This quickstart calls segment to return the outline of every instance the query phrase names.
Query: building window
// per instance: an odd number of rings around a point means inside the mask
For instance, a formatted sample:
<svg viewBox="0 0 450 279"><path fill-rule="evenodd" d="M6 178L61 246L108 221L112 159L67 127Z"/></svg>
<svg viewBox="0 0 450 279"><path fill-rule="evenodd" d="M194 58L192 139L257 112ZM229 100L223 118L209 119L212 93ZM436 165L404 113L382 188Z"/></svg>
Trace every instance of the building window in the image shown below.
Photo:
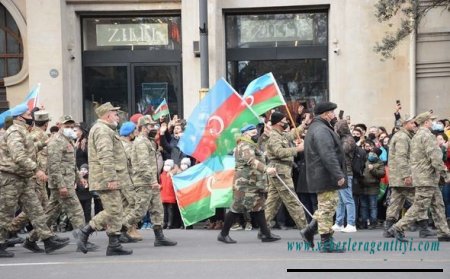
<svg viewBox="0 0 450 279"><path fill-rule="evenodd" d="M254 79L268 72L272 72L289 107L295 111L295 105L300 98L312 104L328 99L328 10L313 11L254 13L226 14L227 78L239 93L243 94L247 85Z"/></svg>
<svg viewBox="0 0 450 279"><path fill-rule="evenodd" d="M0 4L0 79L3 84L3 78L17 74L21 69L23 61L23 45L21 36L17 25L15 21L11 15L4 6Z"/></svg>

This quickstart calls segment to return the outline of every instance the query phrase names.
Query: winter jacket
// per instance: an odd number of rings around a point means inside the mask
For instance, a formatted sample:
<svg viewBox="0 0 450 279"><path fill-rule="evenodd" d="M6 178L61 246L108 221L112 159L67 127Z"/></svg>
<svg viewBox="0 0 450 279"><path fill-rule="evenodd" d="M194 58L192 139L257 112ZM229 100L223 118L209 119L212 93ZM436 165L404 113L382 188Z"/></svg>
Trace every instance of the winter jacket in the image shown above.
<svg viewBox="0 0 450 279"><path fill-rule="evenodd" d="M164 203L169 203L173 204L177 203L173 185L172 177L170 173L163 171L160 176L161 182L161 194L160 192L161 197L161 201Z"/></svg>
<svg viewBox="0 0 450 279"><path fill-rule="evenodd" d="M378 195L380 188L380 182L381 178L385 176L385 167L383 161L381 161L378 157L376 161L372 163L366 160L366 164L363 179L362 177L363 194L370 195ZM374 166L373 167L370 171L369 166L370 165Z"/></svg>

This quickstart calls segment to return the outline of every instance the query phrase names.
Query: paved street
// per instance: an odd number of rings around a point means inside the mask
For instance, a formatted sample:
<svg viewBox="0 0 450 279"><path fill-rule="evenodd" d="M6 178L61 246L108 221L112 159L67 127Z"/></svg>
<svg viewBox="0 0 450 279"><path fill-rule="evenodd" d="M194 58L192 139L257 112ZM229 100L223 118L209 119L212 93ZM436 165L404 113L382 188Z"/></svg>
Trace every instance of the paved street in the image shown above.
<svg viewBox="0 0 450 279"><path fill-rule="evenodd" d="M371 254L367 251L348 252L344 254L322 254L311 251L296 251L295 243L292 251L288 251L288 244L300 240L298 230L273 231L283 237L282 241L271 243L262 243L256 239L256 231L232 231L230 235L239 243L234 245L226 245L215 240L219 231L196 230L165 230L165 235L178 241L177 247L153 247L153 231L143 230L144 242L126 245L134 250L133 255L120 257L105 257L107 238L104 232L94 233L91 240L102 247L98 251L86 254L75 253L76 246L73 240L67 247L50 255L41 255L33 254L20 247L10 248L17 256L11 259L0 259L0 279L21 278L45 279L60 278L68 279L75 278L233 278L297 278L307 276L302 273L287 273L287 269L359 268L394 269L444 269L444 273L369 273L362 275L351 274L350 276L362 276L366 278L394 277L399 278L422 278L426 276L433 278L450 278L450 243L440 243L438 252L407 252L403 254L399 251L377 252ZM351 236L351 243L362 241L385 241L381 236L381 230L366 231L351 234L335 233L336 240L348 241ZM318 278L348 278L348 273L316 273L307 277ZM407 249L418 247L420 239L414 239L413 244ZM408 233L407 237L417 237L418 233ZM69 232L62 235L73 237Z"/></svg>

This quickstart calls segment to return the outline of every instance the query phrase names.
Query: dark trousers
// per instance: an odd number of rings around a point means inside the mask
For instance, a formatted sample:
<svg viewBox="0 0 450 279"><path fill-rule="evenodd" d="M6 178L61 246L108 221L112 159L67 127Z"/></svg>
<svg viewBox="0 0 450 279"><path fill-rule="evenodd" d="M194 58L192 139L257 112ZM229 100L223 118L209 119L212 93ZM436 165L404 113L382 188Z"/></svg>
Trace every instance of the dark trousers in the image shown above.
<svg viewBox="0 0 450 279"><path fill-rule="evenodd" d="M318 207L317 194L315 193L297 193L298 196L302 204L306 207L309 212L313 215L315 211L316 211ZM311 217L308 213L305 212L305 215L308 223L311 222L312 218Z"/></svg>
<svg viewBox="0 0 450 279"><path fill-rule="evenodd" d="M80 203L83 210L84 214L85 223L88 224L92 217L91 210L92 212L92 198L89 199L84 200L80 200Z"/></svg>

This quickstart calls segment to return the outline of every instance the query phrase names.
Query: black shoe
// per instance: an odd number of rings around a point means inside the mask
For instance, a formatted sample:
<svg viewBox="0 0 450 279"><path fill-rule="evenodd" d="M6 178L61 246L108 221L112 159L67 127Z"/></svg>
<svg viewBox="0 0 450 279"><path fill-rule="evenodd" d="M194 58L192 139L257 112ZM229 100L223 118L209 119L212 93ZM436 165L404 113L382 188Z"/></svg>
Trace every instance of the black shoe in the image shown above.
<svg viewBox="0 0 450 279"><path fill-rule="evenodd" d="M21 237L18 236L17 233L14 233L10 232L7 240L6 241L7 245L8 243L8 247L13 247L17 244L21 244L25 242L25 239Z"/></svg>
<svg viewBox="0 0 450 279"><path fill-rule="evenodd" d="M86 247L89 253L90 252L94 252L98 250L99 246L96 245L96 244L89 242L88 241ZM77 246L76 252L81 252L81 251Z"/></svg>
<svg viewBox="0 0 450 279"><path fill-rule="evenodd" d="M321 241L320 245L319 250L321 253L344 253L346 249L342 248L338 247L339 246L335 243L333 238L331 234L324 234L322 235L321 236Z"/></svg>
<svg viewBox="0 0 450 279"><path fill-rule="evenodd" d="M229 235L223 236L220 232L217 238L217 240L223 242L227 244L231 244L238 243L235 240L231 239L231 237Z"/></svg>
<svg viewBox="0 0 450 279"><path fill-rule="evenodd" d="M433 237L437 236L437 233L433 231L431 231L428 227L428 220L420 220L422 221L418 221L419 235L420 238Z"/></svg>
<svg viewBox="0 0 450 279"><path fill-rule="evenodd" d="M87 245L88 239L90 234L92 234L95 230L89 225L87 225L81 229L77 230L75 230L74 235L77 239L77 246L80 251L85 254L88 252Z"/></svg>
<svg viewBox="0 0 450 279"><path fill-rule="evenodd" d="M169 239L164 236L161 226L155 225L153 228L155 236L154 246L156 247L161 246L173 246L177 245L177 242Z"/></svg>
<svg viewBox="0 0 450 279"><path fill-rule="evenodd" d="M269 234L271 235L267 236L263 234L259 235L258 238L261 239L262 242L272 242L280 240L282 238L279 236L271 233Z"/></svg>
<svg viewBox="0 0 450 279"><path fill-rule="evenodd" d="M314 236L317 232L318 228L318 225L316 219L312 219L312 220L307 226L307 227L300 231L300 233L304 242L308 243L310 246L310 247L314 248Z"/></svg>
<svg viewBox="0 0 450 279"><path fill-rule="evenodd" d="M9 258L14 257L14 253L7 251L6 250L6 249L8 245L7 243L2 243L4 244L0 244L0 258Z"/></svg>
<svg viewBox="0 0 450 279"><path fill-rule="evenodd" d="M44 253L45 251L45 250L40 248L35 241L30 241L27 237L23 245L24 248L29 250L35 253Z"/></svg>
<svg viewBox="0 0 450 279"><path fill-rule="evenodd" d="M58 250L68 245L70 241L69 240L66 242L60 242L56 236L52 236L44 240L44 243L45 253L48 254L56 250Z"/></svg>
<svg viewBox="0 0 450 279"><path fill-rule="evenodd" d="M403 231L401 231L397 230L393 225L387 232L390 234L394 235L394 236L398 241L403 242L410 242L406 238Z"/></svg>
<svg viewBox="0 0 450 279"><path fill-rule="evenodd" d="M446 235L438 237L438 241L443 242L450 242L450 235Z"/></svg>
<svg viewBox="0 0 450 279"><path fill-rule="evenodd" d="M397 222L394 220L388 220L390 219L386 220L384 224L384 228L383 237L388 238L394 238L394 235L388 232L388 230Z"/></svg>
<svg viewBox="0 0 450 279"><path fill-rule="evenodd" d="M110 256L129 255L133 253L133 251L131 250L127 250L123 248L119 241L119 235L110 235L109 238L109 244L107 248L106 255L106 256Z"/></svg>

